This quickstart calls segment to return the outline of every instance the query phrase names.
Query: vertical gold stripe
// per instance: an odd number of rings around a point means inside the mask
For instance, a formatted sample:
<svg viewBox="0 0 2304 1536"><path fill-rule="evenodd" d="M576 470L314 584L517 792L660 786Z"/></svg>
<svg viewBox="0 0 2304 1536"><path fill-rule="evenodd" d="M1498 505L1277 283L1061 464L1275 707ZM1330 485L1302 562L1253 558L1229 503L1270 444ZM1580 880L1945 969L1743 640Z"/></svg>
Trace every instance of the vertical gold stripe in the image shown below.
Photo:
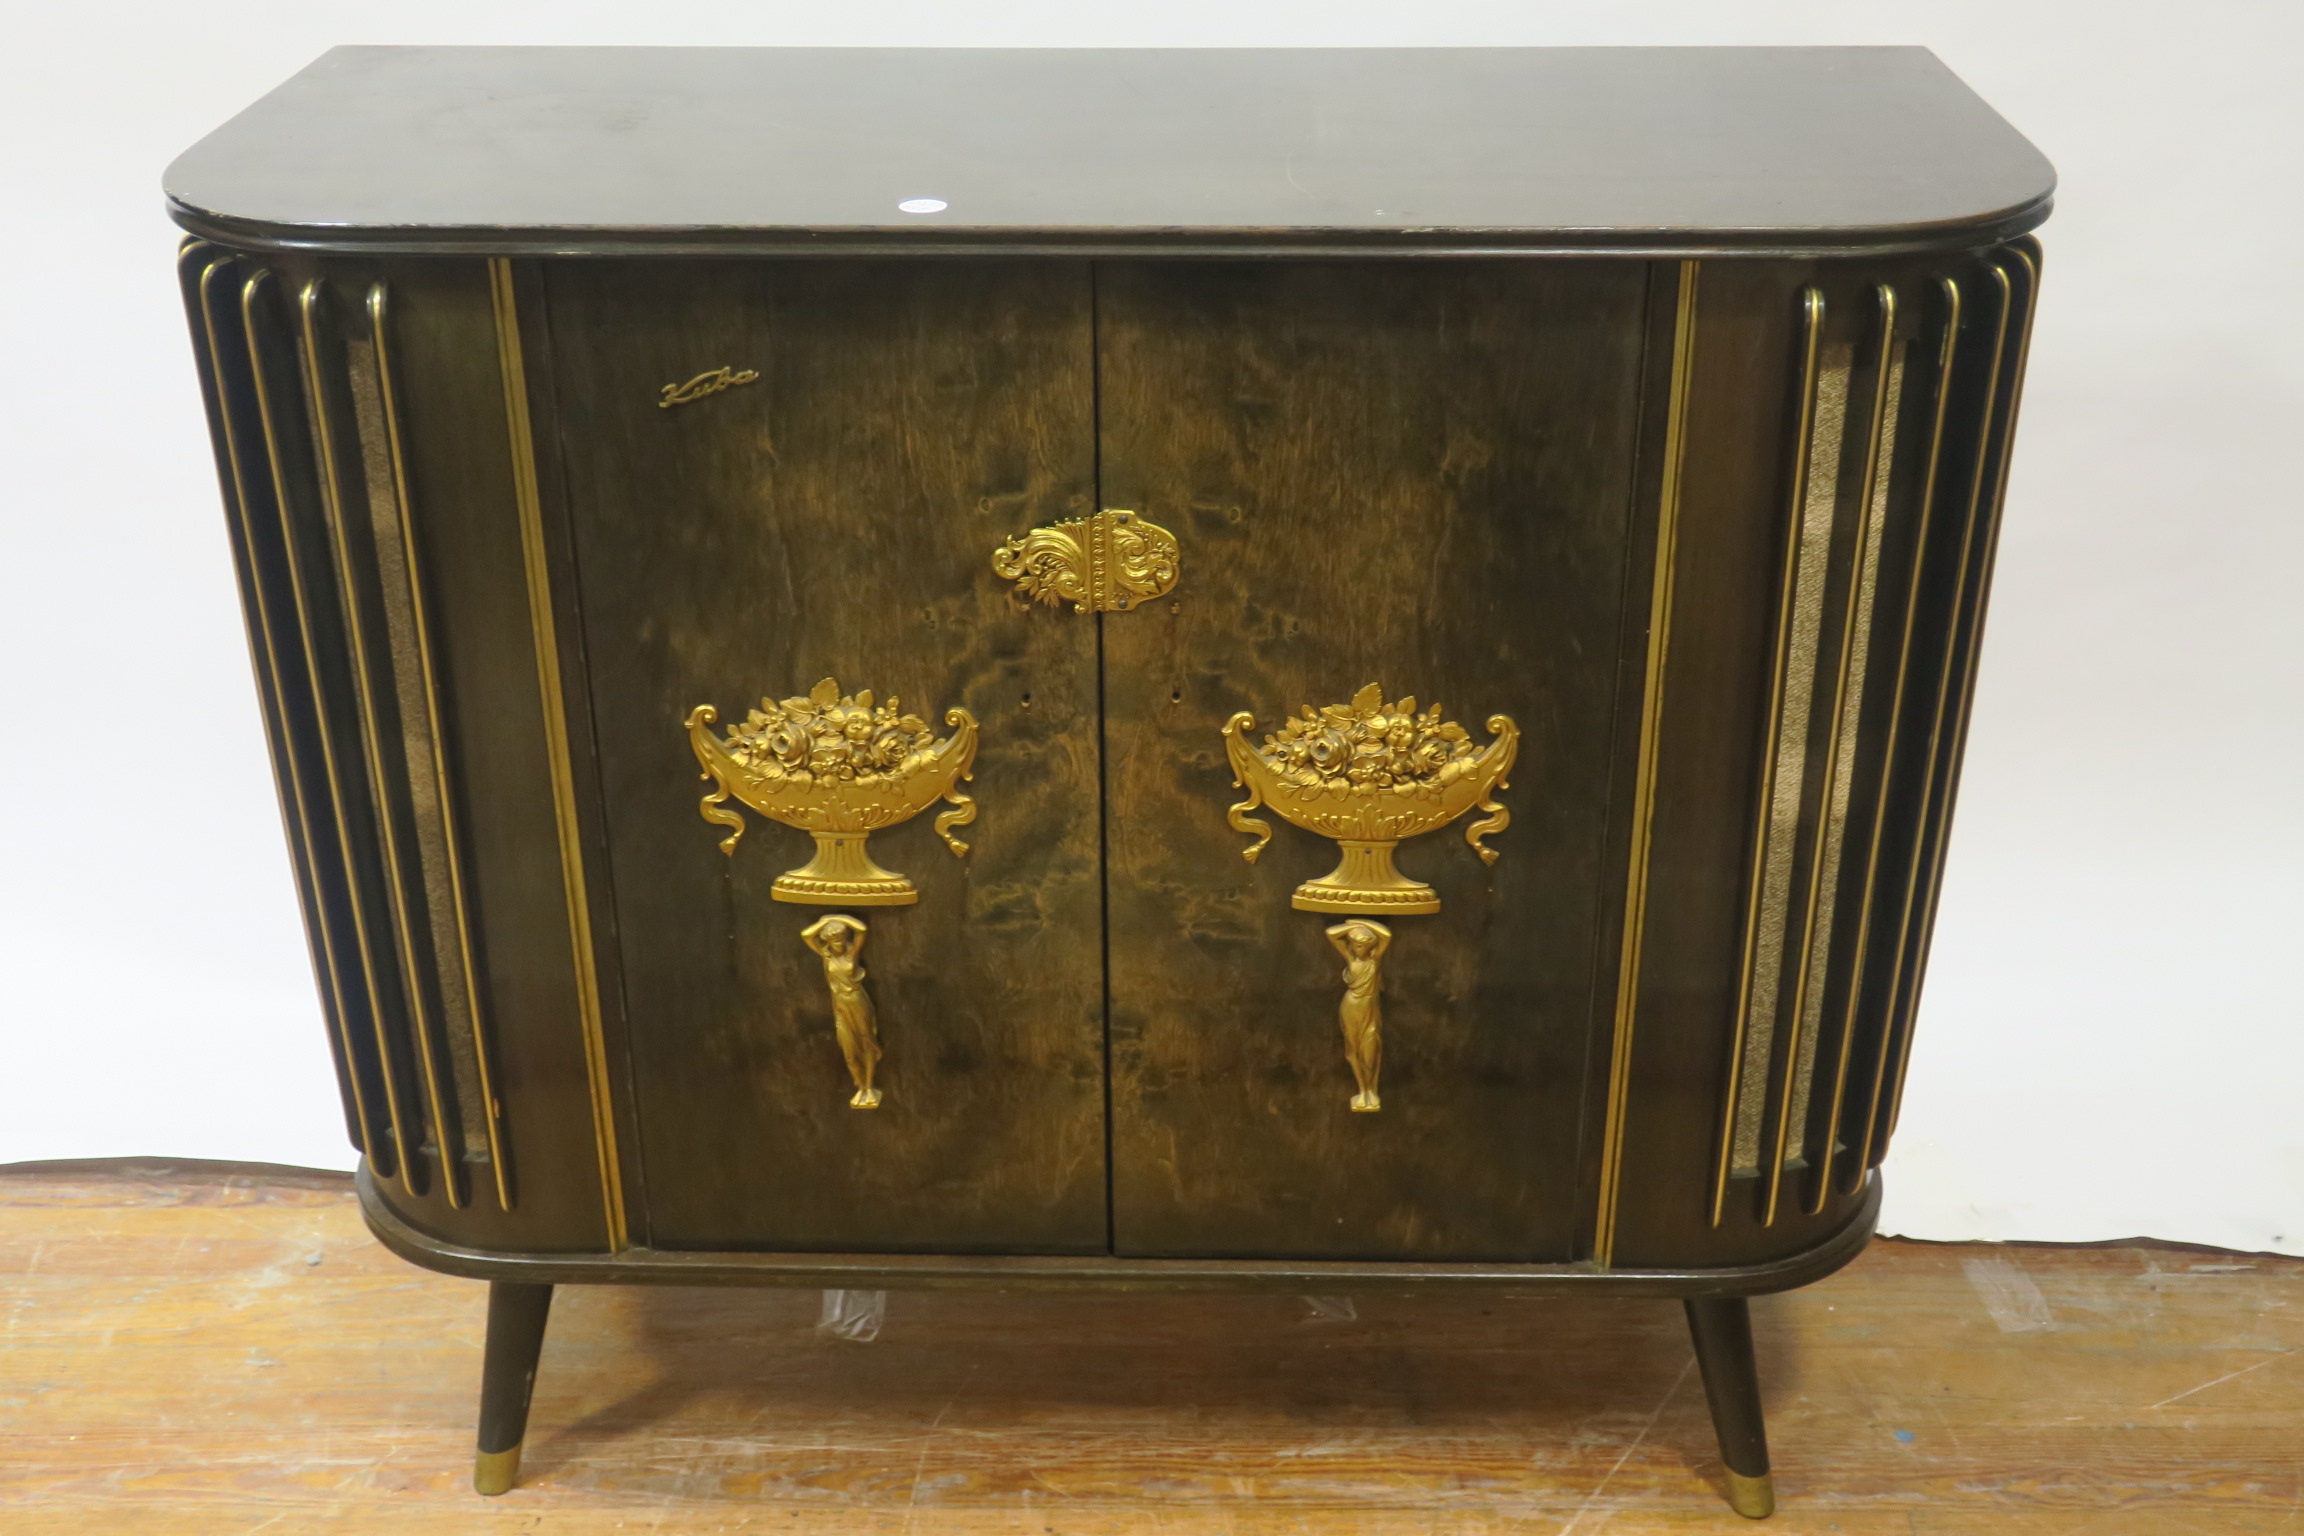
<svg viewBox="0 0 2304 1536"><path fill-rule="evenodd" d="M2011 309L2011 292L2004 270L1988 265L2000 291L2000 302L1980 410L1976 454L1959 541L1953 591L1946 622L1946 649L1936 691L1923 763L1925 775L1901 904L1889 983L1889 1029L1902 1038L1892 1085L1899 1082L1908 1057L1917 998L1905 1003L1916 951L1914 921L1931 886L1929 871L1940 843L1936 805L1942 790L1945 734L1954 686L1952 642L1956 640L1963 620L1984 476L1989 464L1991 425Z"/></svg>
<svg viewBox="0 0 2304 1536"><path fill-rule="evenodd" d="M1995 490L1995 508L2003 504L2012 466L2012 447L2022 400L2022 388L2028 363L2033 320L2036 314L2041 248L2036 236L2026 235L2010 243L2002 252L2024 266L2026 276L2025 310L2018 336L2017 354L2010 384L2002 455ZM1987 566L1987 586L1991 572Z"/></svg>
<svg viewBox="0 0 2304 1536"><path fill-rule="evenodd" d="M288 782L278 786L299 903L303 903L306 940L313 948L313 974L324 993L330 1032L336 1036L336 1054L341 1058L353 1146L364 1157L369 1149L369 1097L359 1083L359 1057L353 1048L353 1021L343 1005L343 980L336 972L336 947L318 891L319 883L304 836L304 810L288 803ZM207 305L207 279L226 263L216 257L200 268L195 298L187 295L186 310L200 366L217 397L217 428L234 482L226 487L226 512L247 531L247 511L242 503L237 445L223 429L226 417L221 366ZM258 673L258 693L264 697L267 740L275 734L272 713L276 707L272 639L251 622L251 658ZM213 248L203 239L186 238L175 250L176 273L183 276ZM253 591L253 563L248 580Z"/></svg>
<svg viewBox="0 0 2304 1536"><path fill-rule="evenodd" d="M329 995L360 1130L356 1148L367 1156L370 1121L360 1081L359 1058L353 1047L344 968L322 894L315 833L297 752L287 724L284 687L267 596L257 566L259 546L248 501L247 478L230 400L230 383L218 342L215 279L233 268L230 259L217 259L205 266L198 281L200 333L216 395L218 418L231 484L232 512L239 523L248 566L247 600L254 611L254 651L284 779L282 787L289 830L303 872L310 922L322 952L320 970ZM396 1107L390 1113L397 1172L408 1178L404 1144ZM388 1099L392 1089L389 1055L383 1057L382 1073ZM349 893L356 923L358 919L356 894Z"/></svg>
<svg viewBox="0 0 2304 1536"><path fill-rule="evenodd" d="M319 461L318 474L323 511L334 547L336 569L345 607L346 633L356 680L365 680L368 665L358 608L357 589L345 542L350 537L344 521L341 494L341 465L325 388L325 371L318 331L318 307L322 284L316 278L305 285L298 297L299 332L305 373L306 401Z"/></svg>
<svg viewBox="0 0 2304 1536"><path fill-rule="evenodd" d="M1887 713L1888 720L1856 945L1858 971L1849 988L1843 1032L1852 1053L1861 1005L1863 969L1869 952L1878 873L1892 797L1898 781L1899 752L1910 663L1917 638L1920 607L1962 309L1962 291L1954 277L1941 276L1937 283L1946 303L1946 320L1938 352L1933 417L1919 499L1897 668ZM1848 1192L1860 1185L1877 1123L1890 1046L1885 1031L1894 1011L1893 987L1888 989L1862 1132L1850 1143L1851 1164L1857 1175ZM1828 1186L1831 1148L1827 1149L1826 1177L1818 1183L1820 1190ZM1844 1086L1847 1062L1844 1057L1841 1078ZM1834 1122L1839 1115L1837 1087Z"/></svg>
<svg viewBox="0 0 2304 1536"><path fill-rule="evenodd" d="M362 740L369 763L369 781L376 792L376 830L385 854L385 890L401 952L401 983L408 999L408 1032L416 1035L417 1067L424 1077L424 1102L431 1112L434 1142L440 1150L440 1183L447 1188L447 1201L456 1209L464 1209L462 1139L447 1116L447 1098L440 1093L440 1060L433 1047L433 1020L426 992L423 950L418 948L408 889L408 868L401 863L401 839L392 814L392 788L371 699L362 713ZM386 401L387 436L392 412L392 376L385 361L385 288L382 283L368 291L371 344L376 350L376 382ZM358 686L364 696L370 679L361 677Z"/></svg>
<svg viewBox="0 0 2304 1536"><path fill-rule="evenodd" d="M1818 845L1811 859L1805 924L1791 1012L1794 1034L1786 1049L1792 1066L1779 1119L1763 1224L1775 1220L1788 1153L1814 1156L1805 1138L1830 968L1839 881L1854 775L1886 505L1886 472L1894 451L1892 404L1902 377L1894 340L1896 301L1894 287L1883 283L1874 290L1878 307L1877 350L1861 489L1836 665L1834 702L1827 721L1825 801ZM1833 1132L1825 1131L1826 1157Z"/></svg>
<svg viewBox="0 0 2304 1536"><path fill-rule="evenodd" d="M1752 1005L1752 1040L1748 1050L1763 1068L1747 1085L1739 1152L1755 1167L1765 1122L1765 1092L1772 1063L1781 1055L1787 1088L1797 1083L1801 1043L1801 966L1812 939L1821 838L1808 849L1806 889L1796 899L1803 828L1814 766L1830 767L1829 745L1818 763L1812 751L1826 624L1825 602L1839 530L1839 487L1853 349L1828 343L1820 383L1792 614L1794 619L1783 690L1765 863L1766 876ZM1797 922L1800 940L1790 965L1790 1008L1785 1008L1787 947ZM1784 1152L1781 1115L1773 1158L1780 1164Z"/></svg>
<svg viewBox="0 0 2304 1536"><path fill-rule="evenodd" d="M359 1056L354 1049L341 960L320 891L320 870L302 776L288 732L277 653L273 649L270 604L256 572L256 526L250 513L246 471L240 462L240 435L234 428L230 388L217 338L217 302L213 280L234 265L221 257L200 270L198 309L200 341L217 397L217 424L230 476L230 504L249 563L247 598L254 614L251 628L258 678L283 771L281 795L309 922L320 948L317 969L331 1005L359 1131L354 1145L365 1155L369 1148L369 1106L359 1081ZM178 256L188 259L201 246L187 239Z"/></svg>
<svg viewBox="0 0 2304 1536"><path fill-rule="evenodd" d="M616 1141L607 1054L559 654L512 267L506 258L489 258L489 269L514 483L521 532L578 997L610 1248L619 1250L627 1246L627 1226Z"/></svg>
<svg viewBox="0 0 2304 1536"><path fill-rule="evenodd" d="M1927 957L1930 950L1958 777L1974 701L1986 607L1999 533L2036 304L2038 243L2027 236L2002 250L2026 268L2026 290L2016 355L2008 385L2005 421L2000 430L2000 459L1986 515L1985 546L1981 556L1970 638L1964 664L1955 728L1941 792L1945 803L1939 817L1921 913L1921 930L1912 960L1912 998L1903 1034L1886 1134L1892 1136L1900 1111ZM2005 267L1991 268L2003 292L2001 343L1995 350L1995 379L2015 298ZM1991 436L1989 409L1985 414L1987 450Z"/></svg>
<svg viewBox="0 0 2304 1536"><path fill-rule="evenodd" d="M1662 476L1660 486L1630 849L1594 1242L1595 1261L1603 1270L1613 1263L1645 921L1650 845L1660 747L1660 720L1667 661L1691 381L1700 262L1680 262Z"/></svg>
<svg viewBox="0 0 2304 1536"><path fill-rule="evenodd" d="M256 309L273 274L262 268L240 287L240 326L249 346L249 381L256 389L256 418L265 438L265 465L272 475L272 501L281 521L281 554L288 570L288 600L295 610L297 637L304 648L304 669L311 682L313 733L320 741L320 769L327 780L327 808L336 828L336 845L345 849L348 874L354 834L346 820L343 772L336 763L336 739L327 726L327 703L320 688L320 651L311 624L311 600L304 590L304 570L298 557L294 522L288 506L288 471L281 461L279 427L272 414L272 380L266 379L263 347L256 338L260 324ZM369 927L357 893L348 889L355 939L364 957L369 951ZM381 1009L375 983L369 978L369 1007ZM403 1169L403 1180L413 1176Z"/></svg>
<svg viewBox="0 0 2304 1536"><path fill-rule="evenodd" d="M382 737L373 684L373 666L359 591L359 572L353 561L353 529L343 515L343 464L327 394L327 360L319 339L326 283L313 278L296 297L303 351L307 401L320 458L320 500L336 555L336 581L343 591L343 626L350 655L364 751L374 784L382 777ZM508 1211L507 1180L492 1116L483 1121L500 1204ZM483 1041L474 1040L479 1057L479 1088L493 1106ZM463 928L463 889L456 883L456 927ZM378 397L378 416L390 418ZM378 796L378 814L386 813L385 802ZM465 953L465 974L470 975L470 953ZM389 425L379 433L389 439Z"/></svg>
<svg viewBox="0 0 2304 1536"><path fill-rule="evenodd" d="M466 1000L477 1084L481 1120L500 1208L510 1210L509 1187L497 1128L499 1116L485 1045L477 977L469 929L434 674L434 661L423 607L421 568L417 561L393 361L388 287L381 282L371 285L367 305L371 354L391 487L388 510L404 555L416 675L420 680L430 772L449 889L446 894L456 942L458 966ZM408 899L399 882L400 866L395 849L395 893L405 912ZM451 1197L461 1203L461 1182L450 1177ZM364 697L370 676L363 658L360 674ZM376 771L383 772L380 741L370 749L378 754ZM435 1073L427 1034L426 1071ZM415 800L415 768L411 763L411 801Z"/></svg>
<svg viewBox="0 0 2304 1536"><path fill-rule="evenodd" d="M1801 294L1803 330L1788 521L1770 680L1768 749L1763 759L1744 927L1745 941L1715 1175L1711 1222L1716 1227L1724 1218L1726 1188L1733 1171L1757 1162L1756 1134L1748 1133L1746 1077L1765 1085L1768 1064L1764 1040L1754 1041L1755 995L1761 980L1759 939L1768 884L1770 829L1777 790L1776 780L1801 547L1801 521L1807 501L1807 482L1814 429L1825 300L1818 289L1808 286Z"/></svg>
<svg viewBox="0 0 2304 1536"><path fill-rule="evenodd" d="M342 979L336 972L336 947L306 831L305 808L288 804L290 776L286 770L286 731L273 720L279 706L271 636L257 636L252 617L249 645L265 716L265 738L272 748L284 830L288 836L288 865L297 885L297 903L304 913L304 940L311 945L311 966L320 991L343 1087L346 1130L358 1154L369 1155L369 1097L364 1086ZM245 531L250 524L242 499L237 445L223 429L228 411L210 311L207 277L227 261L206 255L218 247L187 234L174 251L180 280L200 264L200 275L184 299L184 318L189 319L197 366L218 402L213 434L222 445L234 482L222 487L227 513ZM253 561L246 574L253 597Z"/></svg>
<svg viewBox="0 0 2304 1536"><path fill-rule="evenodd" d="M1740 1023L1745 1042L1732 1164L1738 1171L1760 1171L1769 1082L1777 1059L1786 948L1792 930L1802 817L1807 801L1812 728L1824 621L1824 602L1837 523L1839 474L1852 354L1846 345L1821 346L1826 306L1820 292L1812 288L1803 296L1808 325L1803 372L1814 404L1801 415L1805 431L1796 468L1776 652L1779 670L1775 683L1756 867ZM1791 1080L1798 1037L1796 1012L1790 1038L1783 1042L1787 1081ZM1812 902L1800 913L1804 941ZM1824 355L1821 369L1812 361L1819 350Z"/></svg>

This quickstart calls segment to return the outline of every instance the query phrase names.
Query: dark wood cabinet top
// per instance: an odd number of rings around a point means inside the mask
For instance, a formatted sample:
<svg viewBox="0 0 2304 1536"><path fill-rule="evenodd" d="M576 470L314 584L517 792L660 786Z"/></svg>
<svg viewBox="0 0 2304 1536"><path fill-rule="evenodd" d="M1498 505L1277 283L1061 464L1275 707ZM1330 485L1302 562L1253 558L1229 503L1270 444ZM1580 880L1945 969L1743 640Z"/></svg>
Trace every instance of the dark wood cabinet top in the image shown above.
<svg viewBox="0 0 2304 1536"><path fill-rule="evenodd" d="M1167 252L1301 250L1812 254L1979 246L2028 229L2045 218L2055 177L2045 158L1924 48L1760 48L1027 50L345 47L333 50L185 153L165 175L172 213L188 229L242 246L506 254L787 250Z"/></svg>

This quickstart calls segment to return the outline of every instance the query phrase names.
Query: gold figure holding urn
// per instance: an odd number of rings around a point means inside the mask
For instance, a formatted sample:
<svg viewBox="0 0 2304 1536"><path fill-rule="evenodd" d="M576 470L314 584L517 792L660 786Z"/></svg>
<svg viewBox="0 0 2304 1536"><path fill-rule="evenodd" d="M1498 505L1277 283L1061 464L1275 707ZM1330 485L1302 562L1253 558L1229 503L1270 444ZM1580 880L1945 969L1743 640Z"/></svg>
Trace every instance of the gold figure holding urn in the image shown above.
<svg viewBox="0 0 2304 1536"><path fill-rule="evenodd" d="M845 913L833 913L819 919L801 932L802 941L820 958L832 1003L836 1037L856 1089L849 1102L853 1108L877 1108L881 1101L881 1092L874 1084L874 1074L883 1054L877 1037L875 1009L864 984L867 975L860 963L860 952L868 932L864 922Z"/></svg>
<svg viewBox="0 0 2304 1536"><path fill-rule="evenodd" d="M1477 747L1461 724L1443 719L1439 705L1421 713L1413 696L1387 703L1379 685L1370 683L1348 705L1308 706L1258 747L1247 738L1256 721L1247 711L1234 714L1222 729L1235 782L1249 797L1229 810L1230 826L1257 839L1243 854L1252 863L1273 835L1269 824L1246 814L1263 803L1300 827L1337 840L1342 854L1337 870L1299 886L1291 902L1296 908L1321 912L1428 913L1440 910L1440 898L1430 885L1399 875L1392 858L1398 842L1445 825L1476 806L1490 814L1466 829L1466 841L1488 863L1498 857L1481 839L1508 826L1509 813L1494 799L1515 759L1519 732L1503 714L1487 719L1491 742Z"/></svg>
<svg viewBox="0 0 2304 1536"><path fill-rule="evenodd" d="M1354 1112L1374 1112L1382 1109L1378 1088L1382 1059L1381 963L1393 937L1390 928L1379 922L1361 917L1326 928L1326 935L1346 963L1342 976L1346 988L1339 1009L1339 1021L1345 1041L1347 1060L1359 1088L1349 1103Z"/></svg>
<svg viewBox="0 0 2304 1536"><path fill-rule="evenodd" d="M1448 824L1476 806L1489 814L1466 828L1466 842L1489 864L1499 856L1481 840L1509 825L1509 813L1495 798L1515 760L1520 733L1503 714L1488 717L1489 743L1478 746L1462 726L1444 718L1439 705L1421 711L1414 696L1387 703L1380 684L1370 683L1347 704L1305 708L1257 747L1249 739L1256 720L1246 711L1233 714L1221 730L1235 781L1248 797L1228 810L1229 825L1256 840L1242 854L1252 864L1274 835L1270 824L1247 813L1267 804L1292 823L1338 841L1342 857L1334 872L1300 884L1291 900L1297 909L1342 914L1420 914L1438 912L1442 901L1431 885L1402 876L1393 863L1397 842ZM1384 923L1360 916L1324 930L1345 964L1338 1017L1357 1090L1349 1103L1353 1112L1378 1112L1382 1054L1381 967L1394 935Z"/></svg>
<svg viewBox="0 0 2304 1536"><path fill-rule="evenodd" d="M698 805L704 820L730 829L720 848L731 856L747 824L726 802L732 796L762 815L811 833L817 849L809 864L780 875L769 892L775 900L813 905L894 906L916 904L919 892L908 877L877 866L866 849L869 832L909 819L941 797L954 807L936 817L935 831L959 858L969 849L950 829L974 820L976 805L957 785L971 776L978 739L977 721L962 707L945 711L952 734L939 742L921 718L904 713L894 696L878 703L870 689L844 695L833 678L824 678L805 697L765 700L723 739L708 729L718 718L713 705L698 705L684 724L704 777L717 785ZM863 921L844 912L828 914L801 931L802 942L822 961L836 1036L854 1084L853 1108L876 1109L883 1098L874 1080L883 1053L859 955L868 931Z"/></svg>

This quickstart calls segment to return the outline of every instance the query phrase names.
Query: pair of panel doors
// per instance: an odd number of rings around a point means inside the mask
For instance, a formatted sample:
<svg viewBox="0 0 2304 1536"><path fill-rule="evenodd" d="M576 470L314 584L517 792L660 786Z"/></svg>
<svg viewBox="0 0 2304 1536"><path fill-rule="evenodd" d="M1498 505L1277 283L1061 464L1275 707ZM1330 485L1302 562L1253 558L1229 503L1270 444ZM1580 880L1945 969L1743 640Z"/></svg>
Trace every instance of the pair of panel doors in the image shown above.
<svg viewBox="0 0 2304 1536"><path fill-rule="evenodd" d="M593 710L649 1243L661 1248L1563 1261L1574 1257L1609 928L1611 816L1620 814L1628 554L1634 541L1651 271L1636 262L911 260L546 261L541 292ZM1352 1113L1331 915L1291 909L1294 887L1336 864L1336 844L1283 822L1257 862L1245 861L1222 725L1246 710L1258 740L1307 707L1346 703L1370 683L1481 731L1499 713L1522 732L1492 868L1452 828L1402 844L1399 867L1440 892L1440 912L1396 918L1383 969L1382 1111ZM881 1045L879 1108L854 1108L822 965L800 934L827 910L772 900L771 884L812 852L806 834L754 817L732 855L697 810L703 786L682 722L701 703L727 723L832 678L937 723L956 705L980 722L965 858L948 852L926 813L871 837L871 856L919 886L917 905L856 910ZM1101 616L1021 601L991 563L1003 539L1103 508L1128 508L1176 535L1181 577L1160 600ZM725 367L728 386L670 406L665 387Z"/></svg>

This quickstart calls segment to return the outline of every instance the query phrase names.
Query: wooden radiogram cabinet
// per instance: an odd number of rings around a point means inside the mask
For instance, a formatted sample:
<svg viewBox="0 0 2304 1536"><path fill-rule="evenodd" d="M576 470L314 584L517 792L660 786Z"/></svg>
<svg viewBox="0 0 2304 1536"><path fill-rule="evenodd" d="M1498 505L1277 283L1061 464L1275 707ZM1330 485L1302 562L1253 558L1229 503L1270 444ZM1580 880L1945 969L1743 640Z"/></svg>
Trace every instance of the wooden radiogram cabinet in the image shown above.
<svg viewBox="0 0 2304 1536"><path fill-rule="evenodd" d="M1906 1062L1966 728L2052 172L1924 50L908 51L345 48L329 54L186 154L167 176L189 309L294 862L371 1226L415 1263L493 1282L478 1482L511 1486L551 1285L569 1283L1567 1289L1686 1298L1738 1508L1765 1513L1768 1469L1742 1297L1826 1275L1866 1242Z"/></svg>

